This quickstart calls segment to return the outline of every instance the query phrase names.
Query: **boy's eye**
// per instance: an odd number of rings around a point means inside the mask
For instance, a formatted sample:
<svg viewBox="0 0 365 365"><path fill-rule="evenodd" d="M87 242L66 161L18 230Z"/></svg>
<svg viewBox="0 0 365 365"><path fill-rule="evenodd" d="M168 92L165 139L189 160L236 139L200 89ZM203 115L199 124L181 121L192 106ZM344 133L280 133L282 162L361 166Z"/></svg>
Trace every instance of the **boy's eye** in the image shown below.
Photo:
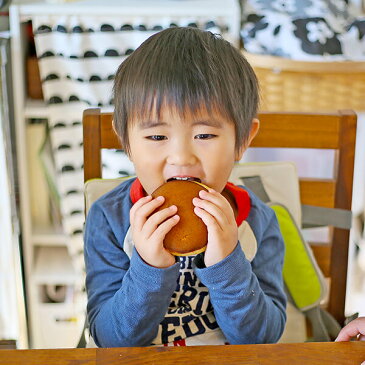
<svg viewBox="0 0 365 365"><path fill-rule="evenodd" d="M210 139L216 137L216 135L212 134L199 134L195 136L195 139Z"/></svg>
<svg viewBox="0 0 365 365"><path fill-rule="evenodd" d="M159 141L167 139L167 137L162 135L150 135L152 136L148 136L145 138L155 141Z"/></svg>

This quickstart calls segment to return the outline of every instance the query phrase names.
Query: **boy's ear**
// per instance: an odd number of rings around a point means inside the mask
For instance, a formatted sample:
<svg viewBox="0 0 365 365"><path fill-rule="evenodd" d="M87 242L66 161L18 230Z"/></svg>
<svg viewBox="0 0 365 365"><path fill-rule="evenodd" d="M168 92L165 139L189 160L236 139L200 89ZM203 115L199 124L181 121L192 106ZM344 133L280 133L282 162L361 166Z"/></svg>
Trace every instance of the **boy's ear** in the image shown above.
<svg viewBox="0 0 365 365"><path fill-rule="evenodd" d="M122 148L129 158L130 158L128 151L125 149L122 143L121 139L118 134L116 130L115 125L114 119L112 119L112 128L115 134L116 134L118 139L122 146L121 146Z"/></svg>
<svg viewBox="0 0 365 365"><path fill-rule="evenodd" d="M113 117L112 122L112 128L115 134L118 135L115 128L115 122Z"/></svg>
<svg viewBox="0 0 365 365"><path fill-rule="evenodd" d="M255 118L254 118L252 122L251 128L250 130L249 137L246 144L246 148L250 145L252 141L258 133L260 124L259 119Z"/></svg>
<svg viewBox="0 0 365 365"><path fill-rule="evenodd" d="M249 146L254 138L258 132L260 124L259 120L256 118L255 117L252 121L252 122L248 138L247 139L241 146L239 150L237 151L236 156L236 161L240 161L243 155L243 154Z"/></svg>

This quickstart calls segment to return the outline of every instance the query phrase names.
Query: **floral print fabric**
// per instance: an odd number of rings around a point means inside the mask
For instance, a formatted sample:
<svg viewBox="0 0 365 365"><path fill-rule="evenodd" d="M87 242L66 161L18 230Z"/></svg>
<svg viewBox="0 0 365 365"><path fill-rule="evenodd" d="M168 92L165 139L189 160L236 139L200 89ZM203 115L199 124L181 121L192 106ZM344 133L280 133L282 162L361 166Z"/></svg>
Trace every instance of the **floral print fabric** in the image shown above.
<svg viewBox="0 0 365 365"><path fill-rule="evenodd" d="M243 3L243 25L241 31L241 35L244 47L249 52L261 54L267 54L301 60L353 60L360 61L365 60L365 15L360 15L360 11L353 5L344 0L248 0Z"/></svg>

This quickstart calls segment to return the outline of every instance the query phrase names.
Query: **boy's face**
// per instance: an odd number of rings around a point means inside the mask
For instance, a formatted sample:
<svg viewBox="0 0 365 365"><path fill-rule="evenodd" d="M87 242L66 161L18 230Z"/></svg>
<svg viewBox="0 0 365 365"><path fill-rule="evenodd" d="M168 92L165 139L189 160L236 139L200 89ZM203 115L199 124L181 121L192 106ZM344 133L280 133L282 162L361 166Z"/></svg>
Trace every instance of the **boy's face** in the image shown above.
<svg viewBox="0 0 365 365"><path fill-rule="evenodd" d="M150 194L161 185L172 178L191 178L197 180L219 192L223 190L231 172L235 161L239 160L246 148L242 146L238 152L235 148L235 128L233 123L227 120L218 113L208 113L202 109L198 114L191 115L187 114L184 119L172 109L162 109L160 121L154 117L144 120L131 120L128 136L130 147L130 152L129 156L134 165L136 173L146 192Z"/></svg>

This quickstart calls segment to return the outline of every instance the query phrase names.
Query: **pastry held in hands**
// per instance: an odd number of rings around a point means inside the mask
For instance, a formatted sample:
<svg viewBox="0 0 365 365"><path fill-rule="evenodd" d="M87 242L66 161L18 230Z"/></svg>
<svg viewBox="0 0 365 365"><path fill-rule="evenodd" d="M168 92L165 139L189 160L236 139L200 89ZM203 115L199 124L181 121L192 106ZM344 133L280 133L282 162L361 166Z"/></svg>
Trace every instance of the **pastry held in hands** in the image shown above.
<svg viewBox="0 0 365 365"><path fill-rule="evenodd" d="M203 222L194 212L194 206L192 202L194 197L198 197L199 191L209 189L204 185L196 181L182 180L172 180L162 185L152 193L152 197L164 196L165 200L163 204L155 211L159 211L172 205L177 205L177 213L180 218L179 222L166 234L164 241L164 247L172 254L176 256L184 256L196 254L204 251L206 247L208 234L206 225Z"/></svg>

